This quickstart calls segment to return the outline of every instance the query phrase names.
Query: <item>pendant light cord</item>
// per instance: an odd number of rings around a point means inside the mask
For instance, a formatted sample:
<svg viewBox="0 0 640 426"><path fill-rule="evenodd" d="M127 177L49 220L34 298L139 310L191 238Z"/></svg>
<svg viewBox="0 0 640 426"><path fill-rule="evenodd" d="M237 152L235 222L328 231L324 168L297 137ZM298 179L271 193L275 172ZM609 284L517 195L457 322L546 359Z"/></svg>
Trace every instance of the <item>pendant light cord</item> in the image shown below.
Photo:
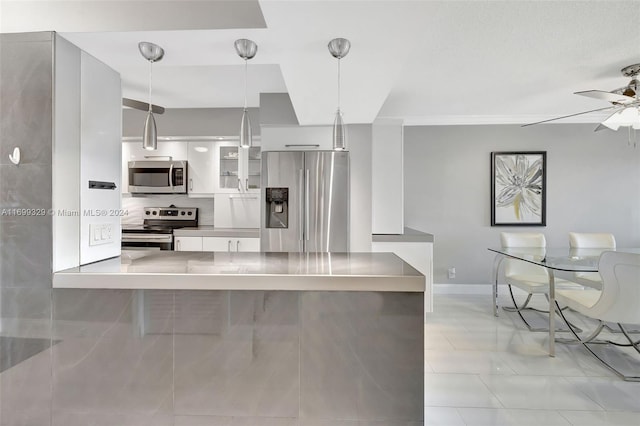
<svg viewBox="0 0 640 426"><path fill-rule="evenodd" d="M341 79L340 78L340 66L341 58L338 58L338 73L337 77L338 95L338 111L340 111L340 93L341 89L340 84Z"/></svg>
<svg viewBox="0 0 640 426"><path fill-rule="evenodd" d="M149 68L150 66L149 75L149 96L148 98L149 108L148 110L151 114L152 110L152 104L151 100L152 88L152 72L153 66L152 68L153 62L154 61L149 61Z"/></svg>
<svg viewBox="0 0 640 426"><path fill-rule="evenodd" d="M248 60L245 56L245 69L244 88L244 108L246 111L247 107L247 84L248 64Z"/></svg>

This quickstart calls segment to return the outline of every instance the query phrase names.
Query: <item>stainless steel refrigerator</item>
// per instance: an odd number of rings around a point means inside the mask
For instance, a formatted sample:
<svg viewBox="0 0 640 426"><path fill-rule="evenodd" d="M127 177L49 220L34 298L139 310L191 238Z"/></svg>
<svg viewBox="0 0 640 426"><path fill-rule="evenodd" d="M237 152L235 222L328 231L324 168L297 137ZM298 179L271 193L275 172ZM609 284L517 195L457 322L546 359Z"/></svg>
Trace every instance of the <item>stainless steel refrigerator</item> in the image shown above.
<svg viewBox="0 0 640 426"><path fill-rule="evenodd" d="M345 151L274 151L262 153L261 217L261 250L269 252L349 252L349 153Z"/></svg>

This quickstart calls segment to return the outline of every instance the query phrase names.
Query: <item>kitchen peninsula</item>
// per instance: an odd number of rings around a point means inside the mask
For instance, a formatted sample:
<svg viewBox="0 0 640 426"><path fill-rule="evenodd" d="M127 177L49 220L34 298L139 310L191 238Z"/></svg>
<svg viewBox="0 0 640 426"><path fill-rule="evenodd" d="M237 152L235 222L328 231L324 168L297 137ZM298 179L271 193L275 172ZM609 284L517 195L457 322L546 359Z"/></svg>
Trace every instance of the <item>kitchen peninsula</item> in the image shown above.
<svg viewBox="0 0 640 426"><path fill-rule="evenodd" d="M79 400L66 402L79 407L101 406L118 394L146 393L145 403L167 416L211 416L209 420L232 417L259 424L287 419L293 424L334 424L341 420L423 424L424 391L423 319L425 276L392 253L291 253L131 251L124 251L120 257L61 271L54 274L54 332L62 342L86 349L74 354L61 350L53 369L58 382L83 387ZM86 381L77 365L107 359L103 374ZM103 326L108 332L91 331L104 312L93 299L109 304L109 311L121 313ZM149 375L132 389L113 379L109 369L118 377L141 373L141 364ZM117 330L120 347L116 348L104 341ZM167 395L174 395L173 403L164 401ZM162 372L161 363L170 369Z"/></svg>

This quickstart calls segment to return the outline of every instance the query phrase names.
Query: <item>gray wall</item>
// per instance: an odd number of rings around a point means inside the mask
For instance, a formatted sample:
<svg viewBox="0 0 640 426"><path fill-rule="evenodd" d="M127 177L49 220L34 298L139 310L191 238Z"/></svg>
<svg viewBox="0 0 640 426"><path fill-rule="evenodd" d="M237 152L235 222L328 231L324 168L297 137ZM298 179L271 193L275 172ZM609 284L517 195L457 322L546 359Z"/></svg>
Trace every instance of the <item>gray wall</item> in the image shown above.
<svg viewBox="0 0 640 426"><path fill-rule="evenodd" d="M262 126L267 125L299 125L297 118L288 93L260 93L260 123Z"/></svg>
<svg viewBox="0 0 640 426"><path fill-rule="evenodd" d="M513 125L445 126L405 127L404 141L405 183L405 226L434 234L434 283L489 284L493 257L486 248L499 245L499 232L504 231L544 232L549 247L568 247L568 232L609 232L615 235L619 247L640 247L640 148L629 147L627 131L613 132L609 131L593 132L594 124L553 124L523 128ZM547 151L547 227L490 227L490 152L495 151L526 151L531 150ZM447 267L456 267L456 279L447 279Z"/></svg>
<svg viewBox="0 0 640 426"><path fill-rule="evenodd" d="M156 121L158 136L239 136L242 113L243 108L176 108L167 110L162 114L154 114ZM123 109L123 137L142 137L144 123L147 112L133 109ZM248 108L254 136L260 135L260 120L258 108Z"/></svg>

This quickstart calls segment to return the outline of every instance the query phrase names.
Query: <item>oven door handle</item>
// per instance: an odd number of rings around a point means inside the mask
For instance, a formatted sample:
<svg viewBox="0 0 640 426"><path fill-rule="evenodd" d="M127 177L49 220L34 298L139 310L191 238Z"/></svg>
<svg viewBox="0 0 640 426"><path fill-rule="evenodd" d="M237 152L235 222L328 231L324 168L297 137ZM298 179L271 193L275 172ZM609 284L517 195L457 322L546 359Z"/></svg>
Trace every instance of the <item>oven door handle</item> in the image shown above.
<svg viewBox="0 0 640 426"><path fill-rule="evenodd" d="M168 234L169 235L158 235L132 234L127 235L122 235L122 241L148 240L169 241L169 243L172 239L172 235Z"/></svg>

